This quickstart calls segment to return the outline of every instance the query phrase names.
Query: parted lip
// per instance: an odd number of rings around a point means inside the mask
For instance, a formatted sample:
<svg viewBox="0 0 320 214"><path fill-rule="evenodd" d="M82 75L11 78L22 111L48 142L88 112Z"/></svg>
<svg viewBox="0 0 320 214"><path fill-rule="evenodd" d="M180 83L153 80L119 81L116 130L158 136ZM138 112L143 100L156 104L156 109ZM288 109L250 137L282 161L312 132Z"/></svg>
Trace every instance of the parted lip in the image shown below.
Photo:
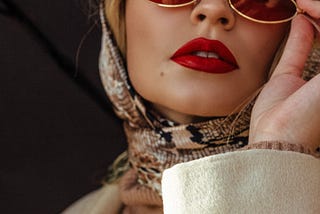
<svg viewBox="0 0 320 214"><path fill-rule="evenodd" d="M199 71L210 73L225 73L230 72L238 68L238 64L235 58L229 49L221 42L217 40L211 40L201 37L190 41L185 44L175 52L171 58L173 61L185 67L193 69Z"/></svg>

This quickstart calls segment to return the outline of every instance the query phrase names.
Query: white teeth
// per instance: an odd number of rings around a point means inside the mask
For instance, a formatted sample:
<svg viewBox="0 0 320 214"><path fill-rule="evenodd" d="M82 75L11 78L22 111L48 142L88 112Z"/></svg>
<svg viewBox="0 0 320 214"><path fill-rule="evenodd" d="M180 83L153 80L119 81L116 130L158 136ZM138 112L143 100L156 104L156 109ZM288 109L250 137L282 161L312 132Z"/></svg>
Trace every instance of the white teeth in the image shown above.
<svg viewBox="0 0 320 214"><path fill-rule="evenodd" d="M198 51L197 51L193 53L193 55L205 58L214 58L218 59L219 57L216 53L212 52Z"/></svg>
<svg viewBox="0 0 320 214"><path fill-rule="evenodd" d="M215 53L213 52L209 52L207 57L210 58L217 58L218 60L219 56Z"/></svg>
<svg viewBox="0 0 320 214"><path fill-rule="evenodd" d="M198 51L193 53L195 54L193 55L205 58L207 58L208 54L208 52Z"/></svg>

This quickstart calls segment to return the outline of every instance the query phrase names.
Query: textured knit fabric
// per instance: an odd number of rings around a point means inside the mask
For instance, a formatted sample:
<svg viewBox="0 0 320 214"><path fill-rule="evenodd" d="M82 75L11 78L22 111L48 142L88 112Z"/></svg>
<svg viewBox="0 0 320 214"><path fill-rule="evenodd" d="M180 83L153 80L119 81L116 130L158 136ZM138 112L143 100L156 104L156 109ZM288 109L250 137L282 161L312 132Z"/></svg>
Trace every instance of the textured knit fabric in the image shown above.
<svg viewBox="0 0 320 214"><path fill-rule="evenodd" d="M253 149L251 150L232 152L204 158L186 163L179 164L165 171L162 182L164 205L164 213L169 214L191 214L198 213L205 214L222 213L253 214L257 213L261 214L265 213L284 214L315 214L320 213L320 160L312 156L295 152L261 149Z"/></svg>
<svg viewBox="0 0 320 214"><path fill-rule="evenodd" d="M252 146L249 150L231 152L208 157L193 161L176 165L164 171L163 184L163 192L164 210L160 207L141 205L123 207L120 193L119 184L108 184L96 191L84 197L66 210L63 214L115 214L124 213L159 214L164 212L177 214L182 213L239 213L254 214L259 213L292 214L312 214L319 213L320 169L320 160L301 152L309 152L300 146L280 145L280 142L273 142L285 151L273 150L272 142L262 142ZM256 147L261 149L253 149Z"/></svg>

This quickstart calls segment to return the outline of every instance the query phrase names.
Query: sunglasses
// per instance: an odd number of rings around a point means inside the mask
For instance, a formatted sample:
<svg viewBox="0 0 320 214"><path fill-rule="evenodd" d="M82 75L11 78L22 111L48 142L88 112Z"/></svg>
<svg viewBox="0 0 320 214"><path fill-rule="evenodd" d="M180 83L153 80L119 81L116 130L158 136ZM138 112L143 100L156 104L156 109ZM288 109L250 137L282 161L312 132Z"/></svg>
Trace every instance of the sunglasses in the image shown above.
<svg viewBox="0 0 320 214"><path fill-rule="evenodd" d="M291 20L298 14L304 14L304 12L299 8L294 0L228 0L230 7L237 13L241 16L252 21L260 23L269 24L275 24L287 22ZM148 0L159 5L157 6L166 7L180 7L189 5L194 4L200 0Z"/></svg>

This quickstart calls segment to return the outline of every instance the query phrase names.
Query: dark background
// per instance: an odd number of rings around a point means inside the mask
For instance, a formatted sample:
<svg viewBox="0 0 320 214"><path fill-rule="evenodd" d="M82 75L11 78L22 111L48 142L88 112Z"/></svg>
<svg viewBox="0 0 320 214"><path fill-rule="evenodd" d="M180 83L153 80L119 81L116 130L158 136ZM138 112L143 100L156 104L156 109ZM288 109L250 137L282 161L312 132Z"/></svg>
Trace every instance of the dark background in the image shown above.
<svg viewBox="0 0 320 214"><path fill-rule="evenodd" d="M87 193L99 187L99 182L107 168L114 158L125 149L125 144L120 121L115 117L101 85L98 73L98 58L100 46L101 29L96 10L88 8L85 1L73 0L0 0L0 181L0 213L7 214L15 213L40 214L58 213L75 200ZM75 62L78 53L78 63Z"/></svg>

